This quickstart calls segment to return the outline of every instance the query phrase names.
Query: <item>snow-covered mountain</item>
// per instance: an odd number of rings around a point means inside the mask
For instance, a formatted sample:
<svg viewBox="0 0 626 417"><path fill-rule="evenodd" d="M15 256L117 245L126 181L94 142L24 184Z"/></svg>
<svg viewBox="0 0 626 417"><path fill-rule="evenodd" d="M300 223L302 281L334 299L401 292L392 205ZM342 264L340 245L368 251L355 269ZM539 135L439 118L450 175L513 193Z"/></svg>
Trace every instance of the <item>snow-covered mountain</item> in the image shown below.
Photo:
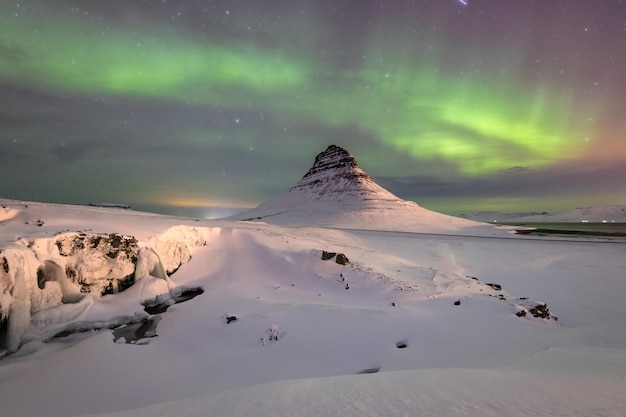
<svg viewBox="0 0 626 417"><path fill-rule="evenodd" d="M460 215L460 217L478 221L489 222L573 222L614 223L626 223L626 205L601 205L603 206L582 207L563 213L551 215L547 212L526 212L506 213L490 211L480 211Z"/></svg>
<svg viewBox="0 0 626 417"><path fill-rule="evenodd" d="M498 222L517 221L531 217L542 217L549 216L549 212L520 212L508 213L493 211L479 211L475 212L467 213L459 215L459 217L481 222Z"/></svg>
<svg viewBox="0 0 626 417"><path fill-rule="evenodd" d="M589 222L622 223L626 223L626 205L601 205L603 206L583 207L579 207L571 211L565 213L553 215L543 215L531 216L514 219L513 221L521 220L539 222Z"/></svg>
<svg viewBox="0 0 626 417"><path fill-rule="evenodd" d="M482 223L438 213L421 207L414 202L403 200L377 184L358 164L355 158L347 151L339 146L331 145L324 151L317 155L313 165L295 185L251 210L236 214L227 219L236 220L261 221L273 224L317 226L347 228L368 228L380 230L400 230L405 231L471 233L471 228L490 227Z"/></svg>

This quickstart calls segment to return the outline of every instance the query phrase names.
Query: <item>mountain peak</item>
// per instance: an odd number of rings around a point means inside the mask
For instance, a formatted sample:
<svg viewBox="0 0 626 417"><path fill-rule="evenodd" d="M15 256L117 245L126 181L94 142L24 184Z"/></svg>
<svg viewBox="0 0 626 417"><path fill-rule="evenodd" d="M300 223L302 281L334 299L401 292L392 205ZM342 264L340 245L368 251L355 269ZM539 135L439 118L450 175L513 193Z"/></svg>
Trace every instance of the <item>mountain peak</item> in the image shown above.
<svg viewBox="0 0 626 417"><path fill-rule="evenodd" d="M311 176L315 176L318 172L330 169L344 168L348 171L356 169L360 169L355 158L346 150L344 148L334 145L330 145L327 149L316 156L314 164L304 176L303 179Z"/></svg>
<svg viewBox="0 0 626 417"><path fill-rule="evenodd" d="M306 191L320 197L350 193L365 196L369 194L377 194L376 198L397 199L394 195L380 187L375 183L371 176L361 169L353 155L343 148L335 145L330 145L327 149L316 156L314 164L305 174L299 182L287 190L287 192Z"/></svg>

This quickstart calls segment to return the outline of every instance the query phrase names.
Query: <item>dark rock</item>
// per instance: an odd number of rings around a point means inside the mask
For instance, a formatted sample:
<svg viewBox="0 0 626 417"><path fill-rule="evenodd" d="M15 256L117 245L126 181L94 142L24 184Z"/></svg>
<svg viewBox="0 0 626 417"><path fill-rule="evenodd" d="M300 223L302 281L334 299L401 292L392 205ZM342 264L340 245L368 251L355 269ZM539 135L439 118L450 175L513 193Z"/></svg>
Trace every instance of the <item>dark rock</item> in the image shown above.
<svg viewBox="0 0 626 417"><path fill-rule="evenodd" d="M168 308L169 308L171 304L154 302L154 304L146 305L144 305L144 311L149 314L152 315L160 314L166 312Z"/></svg>
<svg viewBox="0 0 626 417"><path fill-rule="evenodd" d="M144 307L144 311L149 314L159 314L164 312L172 305L187 301L203 293L204 289L201 287L179 288L181 287L170 290L170 297L157 297L154 299L150 299L143 302L140 304Z"/></svg>
<svg viewBox="0 0 626 417"><path fill-rule="evenodd" d="M340 253L336 255L336 263L341 265L345 265L350 262L349 261L347 257L344 254Z"/></svg>
<svg viewBox="0 0 626 417"><path fill-rule="evenodd" d="M532 307L528 309L528 305L521 307L522 309L516 312L517 317L526 317L530 313L533 317L537 318L546 319L550 319L558 322L558 317L552 314L549 309L545 303L537 303Z"/></svg>
<svg viewBox="0 0 626 417"><path fill-rule="evenodd" d="M492 288L497 291L501 291L502 289L501 284L489 283L484 284Z"/></svg>
<svg viewBox="0 0 626 417"><path fill-rule="evenodd" d="M227 325L228 324L232 322L236 321L239 319L235 316L227 315L226 318Z"/></svg>
<svg viewBox="0 0 626 417"><path fill-rule="evenodd" d="M331 145L323 152L317 155L313 165L293 189L306 187L311 189L316 187L323 188L328 183L337 182L341 183L341 179L350 181L351 183L360 184L373 182L373 179L359 167L354 157L344 149L335 145Z"/></svg>
<svg viewBox="0 0 626 417"><path fill-rule="evenodd" d="M340 264L341 265L345 265L349 263L349 259L342 253L341 253L322 251L322 254L321 259L324 260L329 260L335 258L336 263Z"/></svg>
<svg viewBox="0 0 626 417"><path fill-rule="evenodd" d="M456 307L457 306L461 304L461 302L462 301L458 300L453 303Z"/></svg>
<svg viewBox="0 0 626 417"><path fill-rule="evenodd" d="M336 256L338 254L333 252L322 251L322 255L321 259L324 260L329 260Z"/></svg>
<svg viewBox="0 0 626 417"><path fill-rule="evenodd" d="M400 341L396 343L396 347L399 349L404 349L408 347L408 345L406 341Z"/></svg>
<svg viewBox="0 0 626 417"><path fill-rule="evenodd" d="M37 280L38 288L40 289L44 289L46 280L44 270L40 266L37 270Z"/></svg>
<svg viewBox="0 0 626 417"><path fill-rule="evenodd" d="M534 317L541 318L549 318L550 316L550 312L546 304L539 304L534 307L529 310L529 311Z"/></svg>
<svg viewBox="0 0 626 417"><path fill-rule="evenodd" d="M357 374L371 374L379 372L381 368L380 367L377 367L373 368L368 368L357 372Z"/></svg>

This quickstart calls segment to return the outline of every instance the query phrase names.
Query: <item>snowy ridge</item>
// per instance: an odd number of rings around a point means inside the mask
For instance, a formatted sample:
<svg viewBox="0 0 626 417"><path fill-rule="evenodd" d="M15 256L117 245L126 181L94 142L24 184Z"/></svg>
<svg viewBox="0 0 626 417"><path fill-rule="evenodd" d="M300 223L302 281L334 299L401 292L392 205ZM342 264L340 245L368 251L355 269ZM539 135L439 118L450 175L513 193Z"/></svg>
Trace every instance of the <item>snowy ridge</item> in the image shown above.
<svg viewBox="0 0 626 417"><path fill-rule="evenodd" d="M542 216L547 216L550 214L547 212L525 212L507 213L492 211L478 211L476 212L467 213L459 215L459 217L482 222L514 221L517 221L521 219L526 219L531 217Z"/></svg>
<svg viewBox="0 0 626 417"><path fill-rule="evenodd" d="M540 222L605 222L626 223L626 205L602 205L604 206L580 207L565 213L549 216L536 216L524 217L524 220Z"/></svg>
<svg viewBox="0 0 626 417"><path fill-rule="evenodd" d="M603 206L580 207L565 213L551 215L546 212L532 212L506 213L487 211L474 212L460 215L461 217L479 221L492 222L500 221L507 222L521 222L525 221L532 222L590 222L599 223L603 222L608 223L626 223L626 205L601 205Z"/></svg>
<svg viewBox="0 0 626 417"><path fill-rule="evenodd" d="M314 164L306 173L299 182L279 195L261 204L256 208L227 218L233 220L259 220L273 224L355 228L368 228L380 230L395 230L429 232L478 233L473 229L481 228L496 233L495 229L482 223L446 215L422 208L414 202L402 200L377 184L365 171L361 169L353 156L343 148L332 145L316 156Z"/></svg>

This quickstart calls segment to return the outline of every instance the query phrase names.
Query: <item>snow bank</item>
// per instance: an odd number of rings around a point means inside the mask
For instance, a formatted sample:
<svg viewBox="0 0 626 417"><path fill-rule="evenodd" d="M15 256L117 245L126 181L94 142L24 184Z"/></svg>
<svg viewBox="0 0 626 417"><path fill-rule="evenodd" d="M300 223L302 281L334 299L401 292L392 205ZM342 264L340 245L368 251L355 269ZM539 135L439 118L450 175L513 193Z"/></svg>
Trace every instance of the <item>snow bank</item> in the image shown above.
<svg viewBox="0 0 626 417"><path fill-rule="evenodd" d="M491 417L558 417L589 416L622 417L626 409L626 401L623 395L623 379L614 373L610 378L599 378L581 374L571 377L554 374L553 369L530 371L510 367L503 369L426 369L379 373L368 375L353 375L280 381L193 398L157 404L142 408L107 414L100 414L96 417L146 417L150 416L173 417L203 417L209 415L213 417L283 417L352 416L375 417L417 416L426 417L480 416ZM580 360L593 360L592 356L576 356ZM621 370L626 370L615 360ZM590 396L591 387L595 388Z"/></svg>
<svg viewBox="0 0 626 417"><path fill-rule="evenodd" d="M4 204L0 206L0 222L4 222L5 221L11 219L21 212L20 211L20 210L6 206Z"/></svg>
<svg viewBox="0 0 626 417"><path fill-rule="evenodd" d="M163 266L169 275L175 272L182 264L187 262L191 259L194 248L203 246L207 244L207 238L213 233L219 233L219 228L212 232L210 229L200 230L198 228L181 225L170 228L164 233L153 239L152 244L155 250L159 255Z"/></svg>

